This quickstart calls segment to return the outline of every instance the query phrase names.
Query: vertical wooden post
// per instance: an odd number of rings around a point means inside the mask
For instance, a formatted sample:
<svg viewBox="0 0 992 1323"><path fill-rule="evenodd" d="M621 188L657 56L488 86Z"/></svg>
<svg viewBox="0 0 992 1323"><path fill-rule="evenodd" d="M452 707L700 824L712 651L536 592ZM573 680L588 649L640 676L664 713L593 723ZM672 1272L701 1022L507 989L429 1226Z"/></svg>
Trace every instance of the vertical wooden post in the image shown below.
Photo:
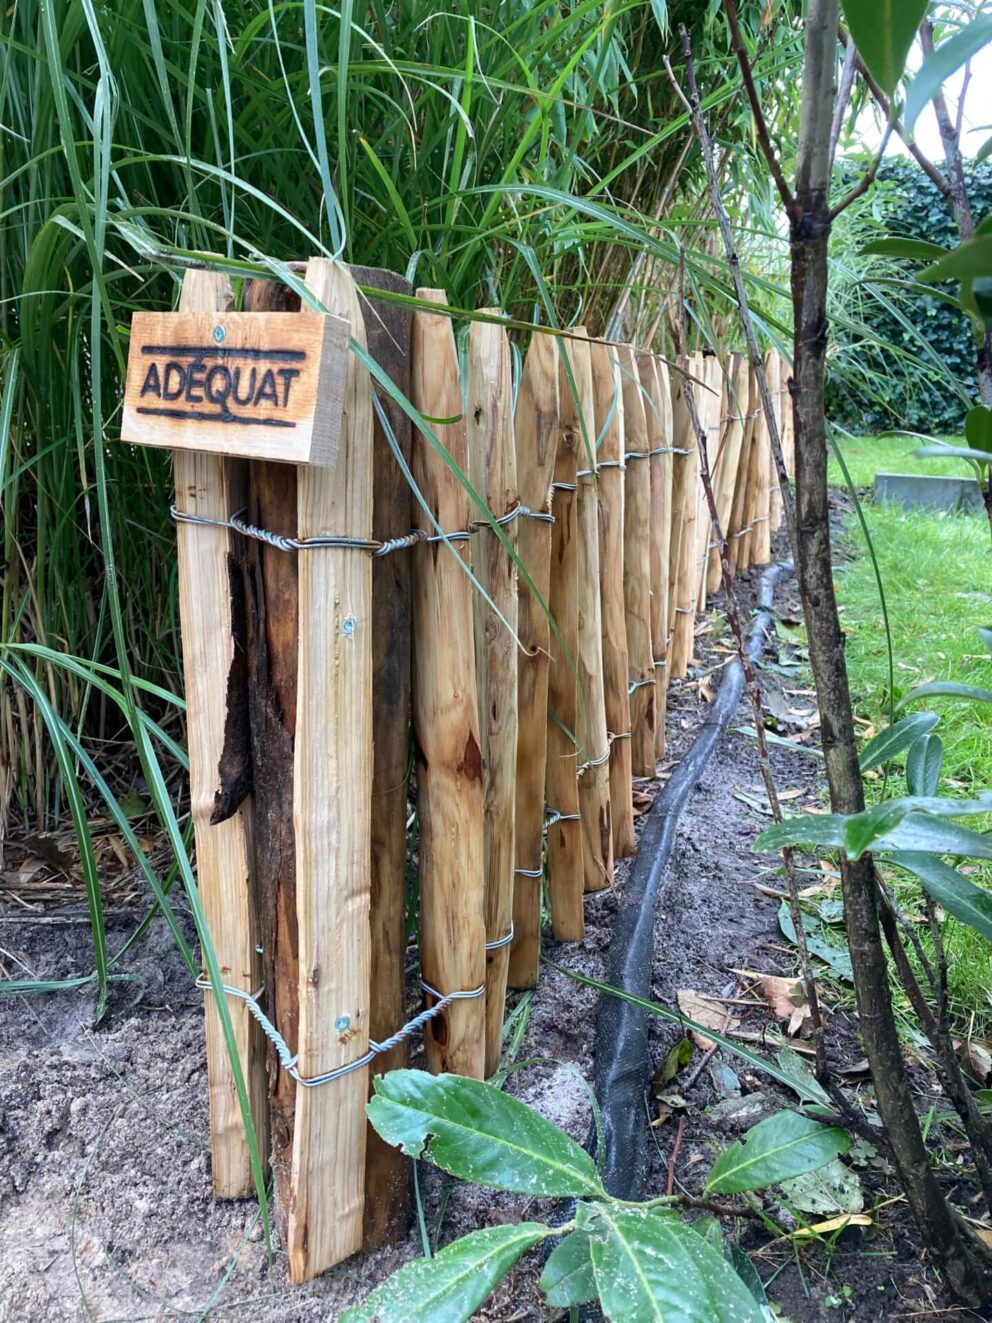
<svg viewBox="0 0 992 1323"><path fill-rule="evenodd" d="M241 589L233 570L230 532L222 527L178 522L179 601L188 720L191 810L194 826L198 883L207 925L225 984L253 993L261 983L250 801L227 759L229 735L241 727L241 775L247 770L247 711L237 712L245 697L245 644L239 628ZM254 1189L245 1129L212 990L205 997L206 1038L213 1188L217 1198L244 1197ZM179 512L207 519L225 520L246 504L247 482L243 463L199 451L174 451L175 503ZM227 1003L261 1152L268 1151L268 1117L264 1038L243 1003L231 997ZM191 270L184 277L180 306L182 312L224 311L232 307L228 278Z"/></svg>
<svg viewBox="0 0 992 1323"><path fill-rule="evenodd" d="M604 694L606 722L610 738L609 783L615 857L632 855L636 848L632 793L630 705L628 691L629 666L624 607L624 541L623 396L617 351L599 342L590 346L594 388L596 435L601 437L598 455L599 544Z"/></svg>
<svg viewBox="0 0 992 1323"><path fill-rule="evenodd" d="M517 571L512 559L492 528L482 527L472 542L472 567L479 582L497 610L476 592L474 633L483 773L486 952L485 1075L493 1075L500 1063L510 945L499 945L511 932L515 857L514 826L517 732ZM498 519L510 513L517 504L510 351L505 329L493 323L473 322L469 328L467 434L469 473L474 489L485 498L490 513ZM516 520L503 528L509 542L517 544Z"/></svg>
<svg viewBox="0 0 992 1323"><path fill-rule="evenodd" d="M751 456L761 405L756 376L749 366L747 380L747 399L746 420L737 469L728 535L728 557L732 573L743 572L746 568L747 538L747 516L750 486Z"/></svg>
<svg viewBox="0 0 992 1323"><path fill-rule="evenodd" d="M299 1009L295 839L293 812L298 652L298 555L249 539L244 545L248 623L249 693L254 781L253 815L266 1012L293 1054L297 1053ZM297 1085L269 1044L268 1058L271 1155L277 1214L284 1242L287 1234ZM297 467L269 460L252 460L248 462L250 519L255 525L293 538L297 535ZM294 311L301 305L297 294L275 281L252 280L245 289L245 311Z"/></svg>
<svg viewBox="0 0 992 1323"><path fill-rule="evenodd" d="M772 474L773 466L769 423L767 418L763 417L758 434L760 441L755 515L753 519L752 546L754 563L760 566L767 565L771 559L771 536L770 517Z"/></svg>
<svg viewBox="0 0 992 1323"><path fill-rule="evenodd" d="M758 506L760 478L763 462L762 451L765 445L764 435L767 426L763 411L759 409L751 439L748 470L745 490L742 535L740 540L739 559L739 567L746 572L755 562L756 534L755 519L760 510Z"/></svg>
<svg viewBox="0 0 992 1323"><path fill-rule="evenodd" d="M581 940L584 934L583 885L583 838L580 826L576 742L578 695L576 672L578 649L578 609L577 473L583 446L568 382L562 369L563 341L557 343L560 413L553 479L553 525L549 605L556 629L552 630L548 698L546 803L553 816L547 830L548 891L553 933L557 940Z"/></svg>
<svg viewBox="0 0 992 1323"><path fill-rule="evenodd" d="M473 586L455 557L468 555L465 540L447 545L437 542L413 550L414 724L417 742L417 783L420 835L421 959L424 980L441 995L485 986L483 787L473 634ZM467 468L466 430L453 332L448 316L417 309L413 315L411 399L416 408L428 418L455 418L455 422L434 424L434 434L463 471ZM424 1030L429 1069L483 1078L485 1003L481 997L452 1002ZM444 532L467 531L470 519L469 496L425 435L414 434L413 475L423 498ZM417 296L422 302L447 303L444 290L418 289ZM416 511L417 524L431 536L437 532L423 511Z"/></svg>
<svg viewBox="0 0 992 1323"><path fill-rule="evenodd" d="M371 812L371 968L370 1033L378 1042L390 1036L405 1021L405 924L407 854L406 835L411 689L411 553L404 552L372 559L373 786ZM408 1157L368 1127L363 1248L369 1250L403 1237L409 1224L411 1171ZM377 413L374 420L373 447L374 480L372 534L379 542L404 533L411 527L411 492ZM410 308L361 295L369 353L404 395L410 395ZM402 457L410 462L411 424L407 414L382 390L379 399ZM387 270L351 266L357 284L407 296L413 292L408 282ZM405 1041L376 1058L374 1074L405 1067L409 1060L409 1043Z"/></svg>
<svg viewBox="0 0 992 1323"><path fill-rule="evenodd" d="M550 516L546 519L524 519L517 528L517 553L533 584L533 590L521 575L518 588L518 734L515 813L515 874L513 898L514 939L510 949L508 983L514 988L531 988L537 984L539 970L545 788L548 728L547 716L551 629L544 607L549 601L552 535L551 488L559 426L558 351L553 336L535 333L528 348L518 392L514 421L517 479L520 501L532 511Z"/></svg>
<svg viewBox="0 0 992 1323"><path fill-rule="evenodd" d="M696 438L684 396L684 379L680 373L672 392L673 406L673 433L676 452L673 473L673 549L671 561L674 587L672 641L669 653L669 681L685 677L693 651L696 595L696 523L698 503L699 465Z"/></svg>
<svg viewBox="0 0 992 1323"><path fill-rule="evenodd" d="M622 383L624 418L625 489L624 494L624 604L629 667L629 686L632 772L636 776L653 778L656 774L655 750L656 742L656 690L651 631L650 533L651 505L648 428L636 357L632 346L621 345L618 352Z"/></svg>
<svg viewBox="0 0 992 1323"><path fill-rule="evenodd" d="M769 351L764 356L764 368L768 390L773 405L773 414L781 442L783 436L783 397L781 391L781 378L782 358L776 351ZM778 532L783 520L784 507L777 469L773 460L771 471L770 529L771 533Z"/></svg>
<svg viewBox="0 0 992 1323"><path fill-rule="evenodd" d="M780 386L779 395L781 402L782 436L783 454L786 470L790 478L794 479L796 458L795 451L795 441L794 418L791 393L789 387L791 376L791 368L787 360L779 353L779 368Z"/></svg>
<svg viewBox="0 0 992 1323"><path fill-rule="evenodd" d="M705 432L708 468L711 476L716 469L721 442L724 395L724 376L719 359L714 355L704 355L700 361L700 375L705 385L697 393L697 405ZM706 608L707 570L714 538L712 521L708 502L702 482L700 465L700 478L698 484L696 573L697 577L697 610L703 612Z"/></svg>
<svg viewBox="0 0 992 1323"><path fill-rule="evenodd" d="M651 632L655 687L656 759L664 758L666 743L667 691L668 683L669 603L672 507L672 432L673 428L670 381L667 367L657 356L645 354L640 359L641 382L646 395L650 453L651 528L650 532L651 602Z"/></svg>
<svg viewBox="0 0 992 1323"><path fill-rule="evenodd" d="M583 437L579 457L577 505L578 577L578 668L579 700L576 732L583 760L579 776L579 805L583 838L584 884L587 891L597 891L613 883L613 837L609 787L609 746L604 694L600 579L594 390L589 345L583 328L577 327L567 345L578 398L561 382L563 412L576 411L576 425L582 428Z"/></svg>
<svg viewBox="0 0 992 1323"><path fill-rule="evenodd" d="M299 642L294 791L299 967L298 1069L305 1078L320 1075L361 1058L367 1052L369 1032L372 716L371 559L365 551L326 548L299 554ZM321 1087L297 1089L288 1252L291 1279L296 1283L310 1278L362 1247L368 1069L362 1066ZM338 532L369 540L372 528L372 406L368 372L353 354L348 361L342 428L335 462L329 467L305 466L298 469L298 525L300 538ZM365 343L363 320L352 279L341 265L322 259L310 259L306 282L328 310L348 320L354 340Z"/></svg>
<svg viewBox="0 0 992 1323"><path fill-rule="evenodd" d="M730 526L737 476L749 407L748 366L746 357L736 352L728 359L723 414L726 420L722 429L721 444L714 479L714 492L716 499L721 534L728 539L730 535ZM719 548L713 548L709 555L707 591L711 593L718 591L722 578L722 568Z"/></svg>

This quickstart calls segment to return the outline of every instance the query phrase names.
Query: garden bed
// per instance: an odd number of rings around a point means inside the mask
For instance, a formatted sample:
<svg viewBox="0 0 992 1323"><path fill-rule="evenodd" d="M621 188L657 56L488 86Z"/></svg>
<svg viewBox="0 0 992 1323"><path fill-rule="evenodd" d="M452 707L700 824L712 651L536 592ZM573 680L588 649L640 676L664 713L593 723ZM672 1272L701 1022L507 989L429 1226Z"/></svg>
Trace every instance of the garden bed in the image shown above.
<svg viewBox="0 0 992 1323"><path fill-rule="evenodd" d="M5 1248L0 1275L0 1315L14 1319L155 1319L174 1316L286 1323L332 1318L423 1248L418 1223L398 1246L353 1259L301 1289L289 1288L280 1255L269 1270L254 1201L215 1202L210 1185L202 1005L162 923L155 922L128 966L135 981L116 985L104 1024L92 1028L94 1001L89 991L19 999L6 1007L0 1051L3 1148L0 1153L0 1230ZM741 969L793 974L794 956L779 927L775 862L752 855L749 844L767 822L753 739L732 732L718 749L683 815L657 915L654 996L668 1007L686 990L742 1000ZM869 1229L847 1229L830 1252L748 1231L746 1243L773 1299L794 1319L884 1318L940 1308L934 1279L921 1269L914 1236L899 1205L893 1205ZM553 969L544 969L506 1087L584 1143L590 1130L589 1097L597 994ZM647 1193L663 1193L671 1173L675 1189L698 1195L712 1155L766 1111L794 1101L770 1080L723 1051L717 1077L706 1065L683 1091L687 1107L652 1128ZM7 974L57 978L88 972L88 932L67 910L36 920L8 910L0 921L0 943ZM456 1184L431 1167L420 1167L425 1233L434 1245L482 1225L553 1213L553 1208ZM669 764L689 745L731 653L717 626L696 640L703 665L671 694ZM618 893L608 891L586 898L587 936L582 946L546 945L548 958L588 977L602 977ZM526 1258L479 1314L481 1318L519 1322L551 1318L536 1287L541 1263ZM762 674L767 707L784 737L810 734L812 705L799 672ZM791 808L821 805L822 764L809 754L773 746L772 761ZM758 1039L748 1045L770 1058L778 1023L765 1008L727 1006ZM844 995L830 1019L832 1050L851 1068L860 1056ZM885 1171L870 1165L861 1171L867 1207L896 1193ZM677 1026L656 1019L649 1030L654 1060L659 1064L679 1037ZM794 611L794 586L782 586L775 606L787 622ZM720 1099L715 1078L730 1092L728 1066L737 1076L743 1099ZM112 920L111 939L126 937L134 917L121 913ZM699 1048L681 1079L691 1080L702 1057ZM746 702L733 725L752 724ZM618 868L618 892L630 866ZM742 606L754 590L745 580Z"/></svg>

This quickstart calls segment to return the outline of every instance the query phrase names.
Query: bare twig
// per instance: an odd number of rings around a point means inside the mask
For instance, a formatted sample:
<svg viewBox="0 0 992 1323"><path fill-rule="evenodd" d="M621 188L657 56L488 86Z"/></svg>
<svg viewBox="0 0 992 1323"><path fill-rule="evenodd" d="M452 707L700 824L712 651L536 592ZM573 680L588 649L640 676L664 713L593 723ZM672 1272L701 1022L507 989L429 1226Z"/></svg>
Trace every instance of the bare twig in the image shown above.
<svg viewBox="0 0 992 1323"><path fill-rule="evenodd" d="M829 215L831 222L834 220L868 190L875 181L887 146L893 131L893 126L891 118L887 125L880 145L871 163L857 184L836 204L831 209Z"/></svg>
<svg viewBox="0 0 992 1323"><path fill-rule="evenodd" d="M831 160L835 159L844 120L853 90L858 60L855 44L850 43L845 50L837 101L835 105L829 141L829 152Z"/></svg>
<svg viewBox="0 0 992 1323"><path fill-rule="evenodd" d="M795 198L786 180L772 142L761 104L753 78L752 68L745 48L737 11L736 0L724 0L724 7L729 27L733 49L738 61L745 89L751 108L758 142L787 213L792 216L795 205ZM691 46L687 56L691 61ZM686 30L680 24L680 33ZM687 49L683 38L683 50Z"/></svg>
<svg viewBox="0 0 992 1323"><path fill-rule="evenodd" d="M666 1194L671 1196L674 1190L676 1166L684 1135L685 1127L685 1117L680 1115L676 1136L668 1163L667 1174Z"/></svg>

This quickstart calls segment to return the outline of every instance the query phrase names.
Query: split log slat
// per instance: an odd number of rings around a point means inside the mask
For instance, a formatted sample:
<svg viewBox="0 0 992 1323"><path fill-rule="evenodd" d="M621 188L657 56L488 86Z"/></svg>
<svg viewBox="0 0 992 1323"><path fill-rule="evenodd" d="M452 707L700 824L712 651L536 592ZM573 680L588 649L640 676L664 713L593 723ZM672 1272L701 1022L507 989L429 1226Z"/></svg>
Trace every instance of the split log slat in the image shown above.
<svg viewBox="0 0 992 1323"><path fill-rule="evenodd" d="M404 552L372 559L372 601L373 783L371 813L371 963L370 1034L377 1042L389 1037L405 1020L405 999L408 763L411 713L411 554ZM366 1251L400 1239L408 1229L411 1207L411 1170L408 1158L395 1146L387 1143L369 1126L366 1143L366 1195L363 1247ZM370 355L403 394L409 396L411 313L409 307L359 292ZM381 541L406 532L411 526L411 492L377 412L373 432L373 538ZM377 393L395 443L407 464L411 453L411 422L400 406L381 388ZM413 288L401 277L381 268L349 267L357 285L408 296ZM375 1058L374 1074L406 1067L410 1059L408 1040Z"/></svg>
<svg viewBox="0 0 992 1323"><path fill-rule="evenodd" d="M485 890L484 907L487 945L501 942L510 932L515 865L514 826L517 731L517 571L509 552L491 527L482 527L472 541L472 568L491 605L480 592L475 594L475 649L483 775ZM472 484L496 519L510 513L518 502L512 410L512 373L509 343L505 329L495 323L473 322L469 328L467 435L469 474ZM488 1078L500 1065L509 947L505 945L486 950L485 1073ZM503 534L515 548L518 528L517 520L504 527Z"/></svg>
<svg viewBox="0 0 992 1323"><path fill-rule="evenodd" d="M750 403L747 358L740 354L732 354L728 364L724 397L724 425L714 481L714 488L721 536L727 538L729 534L737 477ZM722 568L719 547L710 551L708 570L707 591L711 593L718 591L722 578Z"/></svg>
<svg viewBox="0 0 992 1323"><path fill-rule="evenodd" d="M583 762L579 782L579 809L583 834L584 890L597 892L612 883L614 864L610 794L609 747L604 692L600 582L595 409L590 347L583 328L577 327L566 344L577 389L577 397L561 383L563 413L574 407L582 438L579 460L577 504L578 572L578 712L576 733Z"/></svg>
<svg viewBox="0 0 992 1323"><path fill-rule="evenodd" d="M413 549L414 722L417 750L422 973L425 981L442 994L484 986L485 972L483 784L473 634L473 585L455 558L469 555L465 542L435 543ZM457 356L450 318L419 308L413 315L411 400L424 417L458 420L433 425L434 435L464 472L467 467L467 443ZM433 1018L424 1031L429 1069L483 1078L485 1000L481 997L455 1001ZM414 433L412 475L433 516L444 531L466 530L471 517L468 494L425 435ZM423 302L447 303L446 291L420 288L416 297ZM417 525L432 535L437 531L420 508L416 512Z"/></svg>
<svg viewBox="0 0 992 1323"><path fill-rule="evenodd" d="M670 576L672 505L672 443L673 426L670 379L667 366L655 355L644 355L640 363L642 385L646 394L650 456L651 527L650 536L652 653L655 681L655 759L664 758L667 710Z"/></svg>
<svg viewBox="0 0 992 1323"><path fill-rule="evenodd" d="M367 1052L369 1031L372 744L372 677L371 558L359 550L325 548L299 555L299 643L294 784L294 814L299 955L299 1072L311 1078L357 1060ZM306 1281L361 1248L364 1212L367 1066L317 1088L297 1088L292 1174L293 1198L286 1241L292 1281ZM297 493L299 537L342 532L369 540L372 529L372 405L368 370L349 353L340 441L332 466L299 468ZM353 280L341 265L322 258L309 260L305 282L327 309L348 321L353 339L364 345L366 334Z"/></svg>
<svg viewBox="0 0 992 1323"><path fill-rule="evenodd" d="M651 629L650 533L651 503L649 459L633 457L646 455L649 449L647 419L635 353L630 345L621 345L618 352L622 383L624 419L624 452L627 457L624 478L624 602L630 685L634 686L629 695L632 773L639 777L654 777L656 773L656 691Z"/></svg>
<svg viewBox="0 0 992 1323"><path fill-rule="evenodd" d="M253 872L254 858L248 760L247 668L243 632L243 595L233 556L232 536L226 528L179 522L177 526L179 605L187 712L191 811L194 827L198 884L206 923L224 982L251 994L260 986L259 932ZM247 1136L213 991L205 994L206 1045L213 1189L217 1198L242 1198L254 1190ZM244 462L190 450L174 451L175 501L178 511L207 519L226 519L246 505L247 477ZM260 1152L268 1149L268 1111L264 1037L242 1002L230 997L226 1002ZM183 312L224 312L233 306L228 278L190 270L184 277L179 310ZM232 740L238 749L232 767Z"/></svg>
<svg viewBox="0 0 992 1323"><path fill-rule="evenodd" d="M577 681L578 623L577 473L583 446L567 377L563 370L564 341L557 341L560 413L553 478L553 525L549 606L555 626L551 633L547 728L546 805L559 817L547 827L548 892L553 934L557 940L580 941L584 934L583 885L583 836L579 822L578 755L575 737L577 726L578 694Z"/></svg>
<svg viewBox="0 0 992 1323"><path fill-rule="evenodd" d="M610 738L609 785L615 857L627 857L636 850L633 811L628 680L629 665L624 608L624 495L623 444L624 422L622 381L616 349L597 342L590 347L594 388L596 436L601 437L598 454L599 557L602 624L602 659L606 723Z"/></svg>
<svg viewBox="0 0 992 1323"><path fill-rule="evenodd" d="M673 472L673 501L671 565L677 567L673 571L672 618L672 640L669 652L669 682L685 677L693 650L697 587L696 564L696 524L698 504L699 462L695 435L684 395L684 378L680 373L673 387L673 433L676 451Z"/></svg>
<svg viewBox="0 0 992 1323"><path fill-rule="evenodd" d="M520 574L518 588L518 735L515 814L515 875L513 907L514 939L510 949L508 981L513 988L533 988L537 983L539 970L545 785L548 731L547 717L551 630L545 608L549 600L551 569L552 523L525 518L517 528L517 553L530 581ZM551 490L559 425L558 350L553 336L534 333L525 359L514 417L516 467L519 499L534 512L552 513Z"/></svg>

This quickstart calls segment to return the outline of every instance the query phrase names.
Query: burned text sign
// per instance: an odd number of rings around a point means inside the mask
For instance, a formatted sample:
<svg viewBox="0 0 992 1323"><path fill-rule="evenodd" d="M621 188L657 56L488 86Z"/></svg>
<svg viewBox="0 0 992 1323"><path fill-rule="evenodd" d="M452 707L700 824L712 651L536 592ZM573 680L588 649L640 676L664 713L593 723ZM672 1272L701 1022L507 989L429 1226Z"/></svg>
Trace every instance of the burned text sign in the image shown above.
<svg viewBox="0 0 992 1323"><path fill-rule="evenodd" d="M341 318L308 312L280 313L136 313L132 323L121 439L136 444L324 466L334 465L341 423L349 327Z"/></svg>

